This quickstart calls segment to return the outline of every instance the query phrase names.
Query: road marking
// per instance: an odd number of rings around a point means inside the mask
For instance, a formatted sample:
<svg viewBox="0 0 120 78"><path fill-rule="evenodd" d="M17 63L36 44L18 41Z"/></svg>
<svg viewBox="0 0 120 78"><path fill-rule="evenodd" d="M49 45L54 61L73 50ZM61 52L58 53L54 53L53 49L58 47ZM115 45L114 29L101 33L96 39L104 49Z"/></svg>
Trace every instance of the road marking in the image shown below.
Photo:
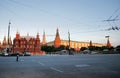
<svg viewBox="0 0 120 78"><path fill-rule="evenodd" d="M38 62L40 65L45 66L45 64L40 62Z"/></svg>
<svg viewBox="0 0 120 78"><path fill-rule="evenodd" d="M60 70L53 67L50 67L50 69L57 71L61 73L62 73L64 72Z"/></svg>
<svg viewBox="0 0 120 78"><path fill-rule="evenodd" d="M25 60L21 60L19 61L23 61Z"/></svg>
<svg viewBox="0 0 120 78"><path fill-rule="evenodd" d="M83 64L81 65L75 65L75 67L89 67L91 65Z"/></svg>
<svg viewBox="0 0 120 78"><path fill-rule="evenodd" d="M32 62L35 62L35 60L32 60Z"/></svg>

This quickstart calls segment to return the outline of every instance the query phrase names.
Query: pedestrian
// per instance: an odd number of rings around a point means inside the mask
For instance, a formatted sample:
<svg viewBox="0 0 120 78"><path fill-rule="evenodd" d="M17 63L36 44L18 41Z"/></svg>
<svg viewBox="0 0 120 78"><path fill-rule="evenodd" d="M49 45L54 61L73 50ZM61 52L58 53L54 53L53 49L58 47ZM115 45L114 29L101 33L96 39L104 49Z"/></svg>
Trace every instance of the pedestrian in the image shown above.
<svg viewBox="0 0 120 78"><path fill-rule="evenodd" d="M19 53L17 51L16 59L17 63L19 59Z"/></svg>

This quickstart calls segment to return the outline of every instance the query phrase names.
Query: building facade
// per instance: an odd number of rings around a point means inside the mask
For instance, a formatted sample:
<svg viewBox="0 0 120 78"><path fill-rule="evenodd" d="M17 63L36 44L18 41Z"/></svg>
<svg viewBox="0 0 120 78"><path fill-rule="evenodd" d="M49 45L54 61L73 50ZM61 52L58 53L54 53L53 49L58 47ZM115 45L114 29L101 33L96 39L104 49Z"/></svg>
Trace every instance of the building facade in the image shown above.
<svg viewBox="0 0 120 78"><path fill-rule="evenodd" d="M93 46L97 46L99 47L106 46L104 44L96 43L91 43L91 41L89 42L76 41L72 41L71 39L70 43L70 47L75 49L83 47ZM69 45L69 41L67 40L61 40L61 45L68 46Z"/></svg>
<svg viewBox="0 0 120 78"><path fill-rule="evenodd" d="M4 38L2 42L0 42L0 49L1 51L5 49L10 48L10 52L12 48L12 41L10 36L9 39L9 45L8 43L8 39L7 41L6 36L4 36Z"/></svg>
<svg viewBox="0 0 120 78"><path fill-rule="evenodd" d="M27 52L26 51L31 53L32 54L41 54L41 47L40 42L39 33L37 33L36 37L31 36L30 37L28 33L27 36L20 36L20 33L18 32L17 31L16 36L13 41L13 52L15 52L19 51L21 53Z"/></svg>
<svg viewBox="0 0 120 78"><path fill-rule="evenodd" d="M71 40L70 43L70 48L75 48L73 49L78 50L82 47L86 47L87 48L89 46L91 46L91 43L89 42L75 41ZM69 46L69 40L61 40L61 41L60 45ZM92 43L92 47L93 46L101 47L106 45L99 43L98 43ZM48 42L47 45L50 46L54 46L54 41L50 41L52 42Z"/></svg>
<svg viewBox="0 0 120 78"><path fill-rule="evenodd" d="M54 46L56 48L60 47L60 45L69 46L71 47L69 48L74 48L76 50L80 50L81 47L96 46L101 47L106 45L98 43L92 43L92 41L88 42L77 41L69 40L71 41L67 40L64 40L60 39L59 31L57 27L55 40L47 43L48 46ZM70 45L69 44L70 42Z"/></svg>
<svg viewBox="0 0 120 78"><path fill-rule="evenodd" d="M111 47L111 45L109 39L107 41L107 45L99 43L92 43L91 39L90 42L77 41L69 40L71 41L67 40L64 40L60 39L59 29L57 27L56 31L56 35L54 40L50 42L47 43L46 40L46 36L44 31L43 34L43 39L41 43L39 33L36 34L36 37L31 36L30 37L28 33L27 36L21 36L19 32L17 32L15 38L13 39L13 43L10 36L9 41L9 46L8 43L8 39L7 41L5 36L2 42L0 42L0 50L4 50L5 48L9 48L13 51L11 52L15 52L19 51L20 53L24 53L26 51L31 52L33 54L41 54L42 50L41 52L41 46L47 45L48 46L54 46L56 48L60 47L62 45L66 46L70 46L70 48L74 48L76 50L80 50L81 47L96 46L100 47L105 46L109 47L107 48Z"/></svg>

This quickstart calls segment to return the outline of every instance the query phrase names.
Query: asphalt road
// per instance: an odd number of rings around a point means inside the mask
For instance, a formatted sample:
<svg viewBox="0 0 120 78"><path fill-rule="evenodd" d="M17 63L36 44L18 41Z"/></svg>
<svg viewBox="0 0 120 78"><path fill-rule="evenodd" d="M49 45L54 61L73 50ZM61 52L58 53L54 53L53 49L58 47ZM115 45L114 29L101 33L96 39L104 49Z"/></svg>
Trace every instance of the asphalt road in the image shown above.
<svg viewBox="0 0 120 78"><path fill-rule="evenodd" d="M120 54L108 54L96 55L98 54L93 55L89 55L85 54L87 55L55 55L37 56L22 56L20 57L18 62L16 62L16 57L0 57L0 78L120 78Z"/></svg>

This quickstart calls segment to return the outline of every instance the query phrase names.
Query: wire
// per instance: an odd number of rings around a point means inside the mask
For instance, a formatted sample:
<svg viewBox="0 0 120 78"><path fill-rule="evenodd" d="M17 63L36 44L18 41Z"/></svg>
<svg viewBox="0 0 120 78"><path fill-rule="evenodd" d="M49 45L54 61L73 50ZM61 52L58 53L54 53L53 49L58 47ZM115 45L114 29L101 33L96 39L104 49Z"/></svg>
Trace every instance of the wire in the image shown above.
<svg viewBox="0 0 120 78"><path fill-rule="evenodd" d="M119 7L118 9L116 9L113 13L108 19L109 20L113 17L115 13L117 13L120 9ZM113 19L116 19L117 15L116 17Z"/></svg>
<svg viewBox="0 0 120 78"><path fill-rule="evenodd" d="M59 17L64 19L70 22L80 25L91 26L91 25L78 22L74 22L74 20L67 17L63 16L59 14L54 13L43 9L41 8L38 9L36 8L39 12L42 12L50 15ZM27 5L23 3L13 0L7 0L10 1L12 3L19 5L26 8L30 8L34 10L34 7L30 6L32 5Z"/></svg>
<svg viewBox="0 0 120 78"><path fill-rule="evenodd" d="M12 14L17 14L12 10L11 10L8 8L0 4L0 9L1 7L4 11L5 10L9 12ZM3 9L3 8L4 8L5 9Z"/></svg>

